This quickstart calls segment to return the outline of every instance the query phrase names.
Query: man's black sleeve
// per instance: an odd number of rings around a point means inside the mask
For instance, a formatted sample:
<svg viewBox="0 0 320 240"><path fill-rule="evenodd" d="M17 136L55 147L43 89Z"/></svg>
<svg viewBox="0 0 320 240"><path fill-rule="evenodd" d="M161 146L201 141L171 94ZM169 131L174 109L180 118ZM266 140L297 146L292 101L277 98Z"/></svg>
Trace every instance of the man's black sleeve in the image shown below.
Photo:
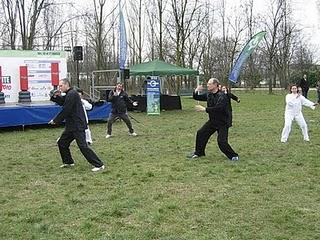
<svg viewBox="0 0 320 240"><path fill-rule="evenodd" d="M133 100L129 98L128 94L125 92L124 91L124 96L123 94L124 99L127 103L131 103L131 105L134 101Z"/></svg>
<svg viewBox="0 0 320 240"><path fill-rule="evenodd" d="M229 97L235 101L239 102L237 101L239 100L237 96L231 93L228 93Z"/></svg>
<svg viewBox="0 0 320 240"><path fill-rule="evenodd" d="M199 93L194 91L193 94L193 99L200 101L207 101L207 93L201 94L197 94Z"/></svg>

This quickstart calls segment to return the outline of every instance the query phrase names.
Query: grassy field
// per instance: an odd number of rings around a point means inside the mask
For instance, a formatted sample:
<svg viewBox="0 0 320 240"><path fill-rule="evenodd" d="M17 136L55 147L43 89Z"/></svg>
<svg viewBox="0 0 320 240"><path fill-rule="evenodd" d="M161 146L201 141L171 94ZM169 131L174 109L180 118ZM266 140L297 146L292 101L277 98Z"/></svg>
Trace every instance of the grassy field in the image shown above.
<svg viewBox="0 0 320 240"><path fill-rule="evenodd" d="M27 128L24 132L20 129L11 131L0 130L1 146L0 225L0 239L51 239L115 239L119 240L150 239L175 240L234 239L273 239L320 239L320 136L319 107L314 111L305 108L303 112L309 127L311 143L303 142L302 133L295 123L287 144L280 143L280 135L284 121L284 91L269 96L266 92L235 92L242 99L240 104L233 102L234 125L229 132L230 143L240 156L240 162L230 162L218 149L215 134L207 145L207 156L196 160L187 160L185 156L194 150L195 133L207 119L207 114L193 111L195 101L187 97L183 97L183 111L163 111L160 116L148 116L144 113L131 113L141 124L132 122L139 137L129 137L124 123L116 122L113 127L114 138L105 139L105 123L90 124L94 140L93 149L108 165L107 171L92 173L90 167L74 144L71 148L77 165L71 169L60 169L61 160L55 142L64 128ZM311 92L311 98L315 101L315 94Z"/></svg>

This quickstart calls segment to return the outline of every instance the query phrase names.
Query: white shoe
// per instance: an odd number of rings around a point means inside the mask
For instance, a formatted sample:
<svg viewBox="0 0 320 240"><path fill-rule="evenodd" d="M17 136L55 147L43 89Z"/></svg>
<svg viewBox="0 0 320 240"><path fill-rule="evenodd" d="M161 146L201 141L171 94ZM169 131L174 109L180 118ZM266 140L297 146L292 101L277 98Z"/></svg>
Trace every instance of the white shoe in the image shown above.
<svg viewBox="0 0 320 240"><path fill-rule="evenodd" d="M106 169L105 168L105 166L103 165L100 167L95 167L91 169L93 171L91 172L96 172L102 170Z"/></svg>
<svg viewBox="0 0 320 240"><path fill-rule="evenodd" d="M129 136L137 136L137 134L135 132L131 133L129 131Z"/></svg>
<svg viewBox="0 0 320 240"><path fill-rule="evenodd" d="M107 139L113 136L112 135L107 134L105 138Z"/></svg>
<svg viewBox="0 0 320 240"><path fill-rule="evenodd" d="M233 157L232 156L231 161L239 161L239 156L234 156L236 157Z"/></svg>
<svg viewBox="0 0 320 240"><path fill-rule="evenodd" d="M59 167L61 168L65 168L72 167L76 164L72 163L74 164L63 164Z"/></svg>
<svg viewBox="0 0 320 240"><path fill-rule="evenodd" d="M304 139L304 141L309 142L310 142L310 139Z"/></svg>

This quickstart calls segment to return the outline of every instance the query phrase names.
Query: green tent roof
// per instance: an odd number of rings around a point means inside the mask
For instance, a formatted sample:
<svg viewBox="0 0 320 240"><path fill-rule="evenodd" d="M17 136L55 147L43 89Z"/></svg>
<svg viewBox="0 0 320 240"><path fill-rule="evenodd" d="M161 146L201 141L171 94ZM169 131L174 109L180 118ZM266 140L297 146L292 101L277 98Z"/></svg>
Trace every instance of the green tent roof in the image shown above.
<svg viewBox="0 0 320 240"><path fill-rule="evenodd" d="M130 75L134 76L138 75L143 76L163 76L182 75L199 75L198 71L186 68L184 68L171 64L165 62L160 60L154 60L149 62L133 65L130 69Z"/></svg>

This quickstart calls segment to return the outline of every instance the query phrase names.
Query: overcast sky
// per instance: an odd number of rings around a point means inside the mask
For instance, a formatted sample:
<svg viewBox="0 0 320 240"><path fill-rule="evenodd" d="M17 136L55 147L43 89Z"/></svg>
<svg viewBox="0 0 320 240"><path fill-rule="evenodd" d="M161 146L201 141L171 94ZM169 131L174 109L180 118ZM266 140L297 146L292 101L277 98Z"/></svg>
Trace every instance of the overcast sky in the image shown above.
<svg viewBox="0 0 320 240"><path fill-rule="evenodd" d="M303 34L305 37L306 44L310 44L312 45L311 49L314 49L316 52L317 61L320 62L320 15L319 10L316 3L317 0L291 0L293 11L293 17L295 21L299 24L299 28L303 29ZM254 0L254 6L256 11L260 12L267 11L268 7L269 0ZM93 0L73 0L76 6L87 7L93 8ZM239 4L240 0L226 0L227 9L233 5ZM118 0L106 0L107 6L111 7L118 3ZM123 4L127 0L121 0Z"/></svg>
<svg viewBox="0 0 320 240"><path fill-rule="evenodd" d="M320 15L319 10L317 7L316 0L293 0L293 7L294 15L297 21L300 22L301 26L306 37L306 44L311 43L314 47L315 51L317 51L317 61L320 62Z"/></svg>

